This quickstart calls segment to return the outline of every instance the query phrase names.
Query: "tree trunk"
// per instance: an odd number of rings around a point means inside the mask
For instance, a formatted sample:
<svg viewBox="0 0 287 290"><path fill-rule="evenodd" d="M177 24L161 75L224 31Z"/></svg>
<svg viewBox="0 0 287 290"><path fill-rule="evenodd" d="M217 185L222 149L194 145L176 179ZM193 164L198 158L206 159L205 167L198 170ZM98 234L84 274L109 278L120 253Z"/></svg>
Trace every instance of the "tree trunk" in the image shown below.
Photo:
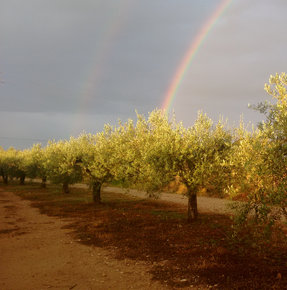
<svg viewBox="0 0 287 290"><path fill-rule="evenodd" d="M20 185L24 185L25 181L25 176L26 175L20 177Z"/></svg>
<svg viewBox="0 0 287 290"><path fill-rule="evenodd" d="M46 177L43 177L42 179L41 188L46 188Z"/></svg>
<svg viewBox="0 0 287 290"><path fill-rule="evenodd" d="M69 188L68 183L64 182L63 185L62 189L64 193L69 193L70 192Z"/></svg>
<svg viewBox="0 0 287 290"><path fill-rule="evenodd" d="M101 200L100 192L101 188L101 183L94 182L93 185L92 189L93 199L95 205L100 204Z"/></svg>
<svg viewBox="0 0 287 290"><path fill-rule="evenodd" d="M3 180L4 184L8 184L8 176L6 175L7 176L3 175L2 178L3 176Z"/></svg>
<svg viewBox="0 0 287 290"><path fill-rule="evenodd" d="M190 193L188 197L188 213L187 222L190 223L197 221L198 217L197 200L197 194L195 193Z"/></svg>

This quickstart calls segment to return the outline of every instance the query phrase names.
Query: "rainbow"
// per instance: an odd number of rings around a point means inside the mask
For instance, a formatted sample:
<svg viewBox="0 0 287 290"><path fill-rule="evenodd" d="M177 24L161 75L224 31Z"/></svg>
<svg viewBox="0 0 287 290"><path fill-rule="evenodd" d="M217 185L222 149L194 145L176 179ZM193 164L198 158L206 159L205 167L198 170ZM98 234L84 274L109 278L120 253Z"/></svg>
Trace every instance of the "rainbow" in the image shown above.
<svg viewBox="0 0 287 290"><path fill-rule="evenodd" d="M191 45L180 64L177 70L166 94L161 108L167 112L169 112L172 106L177 94L179 88L191 64L204 41L207 36L223 13L225 12L233 0L222 0L221 4L217 8L196 36Z"/></svg>

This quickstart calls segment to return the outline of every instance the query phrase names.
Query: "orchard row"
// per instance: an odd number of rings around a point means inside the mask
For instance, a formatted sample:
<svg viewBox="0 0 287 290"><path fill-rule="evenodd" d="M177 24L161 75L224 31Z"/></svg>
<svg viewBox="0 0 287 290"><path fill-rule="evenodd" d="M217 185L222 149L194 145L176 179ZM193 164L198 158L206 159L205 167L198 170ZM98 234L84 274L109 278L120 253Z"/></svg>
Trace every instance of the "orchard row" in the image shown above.
<svg viewBox="0 0 287 290"><path fill-rule="evenodd" d="M197 203L197 193L204 188L211 194L216 194L220 196L246 194L248 198L248 211L255 210L256 215L262 218L270 217L269 205L276 205L280 211L276 214L286 214L287 196L286 192L287 120L287 101L286 88L287 78L285 74L279 75L270 78L270 85L265 85L265 90L277 100L276 105L269 102L262 103L251 108L259 111L265 115L266 121L262 122L257 129L247 130L243 122L237 127L231 127L222 119L216 124L200 111L193 127L185 128L181 122L177 122L174 115L171 120L166 113L160 110L155 110L149 114L148 118L137 114L136 122L129 120L125 123L120 123L116 126L106 125L103 131L95 135L83 133L78 137L63 141L49 141L46 147L42 148L40 144L36 144L30 149L21 151L11 148L6 151L0 151L0 171L4 183L8 183L8 178L19 178L20 183L24 183L25 178L42 178L42 187L48 180L55 184L62 184L64 193L69 191L69 186L78 182L85 181L92 187L94 203L99 203L101 186L105 183L115 181L125 181L147 191L151 195L159 194L176 176L186 186L188 199L188 221L194 221L198 218Z"/></svg>

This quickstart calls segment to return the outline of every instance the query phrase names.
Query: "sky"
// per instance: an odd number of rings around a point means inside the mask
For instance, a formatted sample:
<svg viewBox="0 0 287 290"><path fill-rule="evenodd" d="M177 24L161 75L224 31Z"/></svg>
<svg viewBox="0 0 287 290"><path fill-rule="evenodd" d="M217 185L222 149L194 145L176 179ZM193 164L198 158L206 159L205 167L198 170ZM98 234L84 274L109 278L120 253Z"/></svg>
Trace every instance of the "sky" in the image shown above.
<svg viewBox="0 0 287 290"><path fill-rule="evenodd" d="M175 112L176 120L182 121L185 127L192 126L197 117L197 112L202 109L216 124L220 115L228 119L229 124L238 123L242 114L246 123L256 124L264 119L262 115L248 108L248 104L255 104L273 99L264 91L264 84L268 83L270 75L287 71L287 36L286 0L155 0L0 0L0 145L6 150L10 147L22 150L38 142L45 146L48 140L68 139L72 136L76 137L84 131L94 134L103 130L104 124L116 125L119 120L136 119L135 110L145 115L157 108L162 109L175 76L185 56L208 22L221 5L228 2L224 10L211 24L209 32L205 34L194 57L189 63L173 98L169 113Z"/></svg>

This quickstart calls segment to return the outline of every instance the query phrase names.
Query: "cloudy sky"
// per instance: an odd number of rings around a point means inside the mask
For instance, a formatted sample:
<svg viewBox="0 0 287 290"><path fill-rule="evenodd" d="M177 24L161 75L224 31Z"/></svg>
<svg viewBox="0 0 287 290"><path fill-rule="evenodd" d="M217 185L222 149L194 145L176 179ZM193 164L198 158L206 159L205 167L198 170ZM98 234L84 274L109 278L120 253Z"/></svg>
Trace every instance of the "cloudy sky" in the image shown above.
<svg viewBox="0 0 287 290"><path fill-rule="evenodd" d="M81 132L94 133L102 130L104 123L116 125L119 117L123 122L130 118L135 119L135 110L145 115L156 108L161 108L177 70L196 37L224 0L38 0L0 0L0 146L7 150L10 146L21 149L28 148L39 141L45 146L48 140L68 139L71 135L77 137ZM263 89L271 74L287 72L287 17L287 0L233 0L223 14L214 23L190 65L179 87L172 106L178 121L183 121L185 126L191 126L196 118L198 110L202 110L216 123L220 114L229 119L230 124L238 122L242 113L246 123L250 122L255 124L262 120L263 116L247 108L248 103L255 104L270 98Z"/></svg>

